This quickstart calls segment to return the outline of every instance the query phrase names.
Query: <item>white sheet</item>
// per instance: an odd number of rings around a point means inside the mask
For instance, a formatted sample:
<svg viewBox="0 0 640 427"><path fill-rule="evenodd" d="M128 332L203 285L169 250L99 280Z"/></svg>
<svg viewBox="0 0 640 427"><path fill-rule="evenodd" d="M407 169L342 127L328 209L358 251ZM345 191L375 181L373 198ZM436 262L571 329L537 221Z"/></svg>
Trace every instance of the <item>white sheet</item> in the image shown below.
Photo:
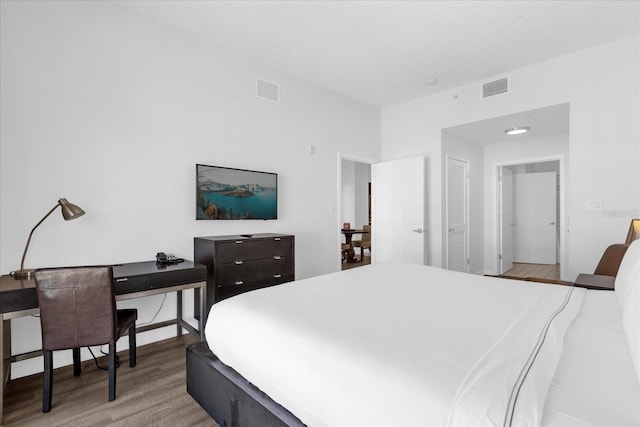
<svg viewBox="0 0 640 427"><path fill-rule="evenodd" d="M589 290L585 297L579 315L569 329L565 340L563 353L559 362L556 374L550 387L543 415L543 425L564 427L581 426L640 426L640 383L634 373L634 369L622 325L622 312L613 292Z"/></svg>
<svg viewBox="0 0 640 427"><path fill-rule="evenodd" d="M583 289L477 276L414 265L377 264L330 275L303 280L240 295L212 306L205 330L209 346L218 357L310 426L401 425L447 425L492 424L539 425L545 395L561 352L564 332L581 305ZM519 396L512 415L508 404L517 391ZM522 372L529 373L523 387L517 387ZM537 357L532 369L528 367L532 353ZM545 344L535 352L542 336Z"/></svg>

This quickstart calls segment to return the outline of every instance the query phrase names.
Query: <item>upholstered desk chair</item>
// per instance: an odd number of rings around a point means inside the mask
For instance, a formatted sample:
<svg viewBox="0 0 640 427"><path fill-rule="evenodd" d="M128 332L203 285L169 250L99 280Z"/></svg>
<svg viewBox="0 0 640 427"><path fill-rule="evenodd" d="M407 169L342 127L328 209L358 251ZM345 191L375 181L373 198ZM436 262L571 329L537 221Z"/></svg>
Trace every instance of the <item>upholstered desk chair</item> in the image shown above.
<svg viewBox="0 0 640 427"><path fill-rule="evenodd" d="M54 350L73 349L74 376L79 376L81 371L80 356L80 347L86 346L109 345L109 401L115 400L116 391L116 340L128 330L129 338L129 364L132 368L136 363L136 346L135 323L137 319L137 309L117 310L113 288L113 275L111 266L99 266L95 267L73 267L36 270L35 275L37 297L39 305L42 334L42 345L44 360L43 413L51 410L53 370L53 361L52 354Z"/></svg>
<svg viewBox="0 0 640 427"><path fill-rule="evenodd" d="M371 227L368 225L364 225L362 229L365 232L362 235L361 240L355 240L352 242L354 247L360 247L360 259L362 262L364 255L364 249L368 249L371 254Z"/></svg>
<svg viewBox="0 0 640 427"><path fill-rule="evenodd" d="M626 244L612 244L606 248L593 274L598 275L602 275L614 277L618 275L617 274L619 267L628 247Z"/></svg>

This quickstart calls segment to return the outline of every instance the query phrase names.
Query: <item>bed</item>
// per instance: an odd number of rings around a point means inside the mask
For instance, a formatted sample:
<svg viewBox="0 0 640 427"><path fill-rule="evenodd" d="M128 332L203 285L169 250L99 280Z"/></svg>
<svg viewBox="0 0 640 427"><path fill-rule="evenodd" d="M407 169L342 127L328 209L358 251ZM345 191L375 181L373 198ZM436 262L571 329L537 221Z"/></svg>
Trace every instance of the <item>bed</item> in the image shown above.
<svg viewBox="0 0 640 427"><path fill-rule="evenodd" d="M207 342L187 350L187 390L221 426L307 425L312 426L387 426L552 425L563 426L608 425L640 425L640 378L638 362L640 315L640 243L634 243L626 253L616 280L616 292L471 275L411 264L376 264L245 293L213 305L205 329Z"/></svg>

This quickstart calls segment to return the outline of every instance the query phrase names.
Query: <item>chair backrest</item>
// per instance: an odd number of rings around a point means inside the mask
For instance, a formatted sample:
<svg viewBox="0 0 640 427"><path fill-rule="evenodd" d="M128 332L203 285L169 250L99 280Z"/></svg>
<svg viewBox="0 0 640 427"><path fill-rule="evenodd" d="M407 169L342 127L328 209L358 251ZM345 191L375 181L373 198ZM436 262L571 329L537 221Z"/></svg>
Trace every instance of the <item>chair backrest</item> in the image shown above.
<svg viewBox="0 0 640 427"><path fill-rule="evenodd" d="M632 219L625 243L627 245L631 245L632 242L637 239L640 238L640 219Z"/></svg>
<svg viewBox="0 0 640 427"><path fill-rule="evenodd" d="M363 233L362 236L362 241L368 243L372 242L371 241L371 229L370 225L363 225L363 231L366 231L366 233Z"/></svg>
<svg viewBox="0 0 640 427"><path fill-rule="evenodd" d="M629 246L625 244L614 244L607 247L594 271L594 274L610 276L614 277L616 276L621 262Z"/></svg>
<svg viewBox="0 0 640 427"><path fill-rule="evenodd" d="M39 307L42 332L42 350L59 350L111 343L116 341L116 309L112 277L113 279L112 266L96 266L94 267L75 267L40 269L35 272L36 289Z"/></svg>

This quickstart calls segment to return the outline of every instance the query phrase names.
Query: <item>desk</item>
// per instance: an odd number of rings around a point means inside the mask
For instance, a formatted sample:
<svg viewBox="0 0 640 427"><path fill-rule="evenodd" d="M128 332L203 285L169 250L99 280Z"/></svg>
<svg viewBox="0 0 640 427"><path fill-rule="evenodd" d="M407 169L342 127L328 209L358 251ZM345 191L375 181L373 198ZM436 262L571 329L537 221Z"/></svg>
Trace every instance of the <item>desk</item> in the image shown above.
<svg viewBox="0 0 640 427"><path fill-rule="evenodd" d="M355 229L341 229L341 233L345 235L345 241L349 246L347 257L347 262L352 263L359 262L355 257L355 251L353 247L352 238L354 234L361 234L368 233L367 231L360 229L361 230Z"/></svg>
<svg viewBox="0 0 640 427"><path fill-rule="evenodd" d="M200 290L201 313L205 311L206 293L206 281L207 271L206 266L187 261L178 264L160 265L153 261L113 265L114 289L117 301L143 297L172 292L177 292L177 312L175 319L135 328L138 333L175 324L177 328L177 334L182 336L182 328L204 340L204 332L203 315L198 323L198 331L182 319L182 291L189 289ZM0 280L0 311L2 322L0 329L0 378L2 378L2 390L0 394L0 424L2 423L4 392L5 386L10 377L11 363L42 355L40 350L17 355L11 355L11 320L20 317L39 314L38 305L34 280L17 280L8 275L1 275Z"/></svg>

